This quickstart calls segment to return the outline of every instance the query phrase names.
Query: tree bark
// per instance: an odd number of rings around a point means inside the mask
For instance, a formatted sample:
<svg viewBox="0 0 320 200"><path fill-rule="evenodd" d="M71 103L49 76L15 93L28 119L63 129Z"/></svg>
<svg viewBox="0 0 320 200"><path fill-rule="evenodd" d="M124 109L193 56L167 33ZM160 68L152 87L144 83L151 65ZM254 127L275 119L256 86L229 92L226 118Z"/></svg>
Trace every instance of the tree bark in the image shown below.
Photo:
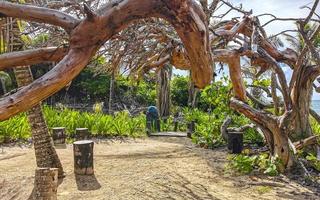
<svg viewBox="0 0 320 200"><path fill-rule="evenodd" d="M28 121L31 127L32 135L34 143L36 161L38 167L58 168L59 173L59 177L63 175L63 169L61 163L55 150L53 146L53 143L48 130L41 108L41 104L36 105L27 112L28 117ZM20 31L17 22L14 22L12 18L7 18L7 22L11 24L10 30L7 30L10 36L10 43L7 45L10 52L22 50L24 46L23 42L20 38ZM33 82L33 79L31 71L29 67L15 67L14 71L19 89L20 88L29 84Z"/></svg>
<svg viewBox="0 0 320 200"><path fill-rule="evenodd" d="M283 165L280 170L283 171L286 169L290 169L293 163L293 157L290 152L289 145L289 141L288 143L290 131L287 127L289 127L284 123L288 123L292 117L289 112L283 116L279 117L274 116L269 113L255 109L244 103L234 98L232 98L230 102L230 106L234 109L243 114L251 120L255 122L263 132L264 134L270 150L270 154L274 157L277 157L281 159Z"/></svg>
<svg viewBox="0 0 320 200"><path fill-rule="evenodd" d="M32 195L32 199L35 200L57 200L57 196L58 178L58 169L54 168L37 168L35 171L35 177L34 190Z"/></svg>
<svg viewBox="0 0 320 200"><path fill-rule="evenodd" d="M309 66L301 66L295 83L292 90L291 94L293 101L293 107L295 108L297 115L295 119L294 126L294 130L292 136L294 141L308 137L312 136L312 131L309 119L310 111L310 105L312 96L313 88L313 83L319 73L317 69L313 67Z"/></svg>
<svg viewBox="0 0 320 200"><path fill-rule="evenodd" d="M170 115L170 82L172 73L172 69L171 66L167 65L164 65L160 70L158 73L157 90L157 105L159 112L159 114L160 118L167 119Z"/></svg>
<svg viewBox="0 0 320 200"><path fill-rule="evenodd" d="M85 9L87 15L85 19L81 20L75 20L72 16L53 10L30 6L0 2L0 15L5 16L19 17L26 20L58 25L67 30L70 34L70 48L68 54L49 72L29 85L22 88L15 93L0 100L0 120L4 120L18 113L29 109L40 101L57 92L72 80L85 67L96 52L101 46L113 36L131 24L133 21L144 18L157 17L162 18L172 24L183 43L187 53L191 66L193 80L198 88L202 88L209 84L212 78L212 60L209 39L209 32L205 14L199 5L193 0L126 0L107 3L94 13Z"/></svg>
<svg viewBox="0 0 320 200"><path fill-rule="evenodd" d="M80 141L74 142L73 146L74 156L74 170L75 174L82 175L92 175L94 174L93 161L93 150L94 144L92 141L88 140L84 140Z"/></svg>

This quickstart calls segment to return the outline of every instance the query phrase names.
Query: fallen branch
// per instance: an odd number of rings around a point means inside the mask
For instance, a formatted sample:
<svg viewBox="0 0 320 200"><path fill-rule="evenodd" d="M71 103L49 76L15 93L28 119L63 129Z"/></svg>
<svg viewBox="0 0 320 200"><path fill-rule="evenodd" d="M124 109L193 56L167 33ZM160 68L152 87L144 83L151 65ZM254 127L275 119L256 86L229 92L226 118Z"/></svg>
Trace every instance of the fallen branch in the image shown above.
<svg viewBox="0 0 320 200"><path fill-rule="evenodd" d="M312 136L307 138L293 143L296 149L299 150L307 146L313 145L317 143L317 140L318 136Z"/></svg>

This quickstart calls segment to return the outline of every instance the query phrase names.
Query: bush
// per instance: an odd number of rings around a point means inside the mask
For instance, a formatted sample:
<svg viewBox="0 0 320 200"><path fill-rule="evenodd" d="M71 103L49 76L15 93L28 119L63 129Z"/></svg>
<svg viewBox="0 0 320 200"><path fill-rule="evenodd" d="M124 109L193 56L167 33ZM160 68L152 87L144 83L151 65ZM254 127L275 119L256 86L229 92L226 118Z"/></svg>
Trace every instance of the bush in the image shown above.
<svg viewBox="0 0 320 200"><path fill-rule="evenodd" d="M0 122L0 143L3 142L8 142L11 140L23 139L25 140L29 138L30 138L30 128L28 123L26 114L20 114L16 116L11 118L8 120Z"/></svg>
<svg viewBox="0 0 320 200"><path fill-rule="evenodd" d="M230 161L228 168L229 168L238 172L242 174L249 174L255 169L268 175L272 176L276 176L279 174L279 170L278 170L281 165L281 163L280 159L276 158L272 158L270 159L268 154L263 154L259 155L251 156L240 154L238 155L231 156L228 158Z"/></svg>
<svg viewBox="0 0 320 200"><path fill-rule="evenodd" d="M145 116L142 114L138 116L134 117L129 116L128 112L124 111L116 113L115 116L107 115L103 114L100 112L95 113L81 112L70 109L64 108L63 107L59 110L48 106L44 106L43 109L44 115L49 129L56 127L66 127L67 136L72 137L75 133L75 128L88 128L92 135L109 136L121 136L140 137L145 135ZM21 114L0 123L0 142L12 140L23 139L27 139L31 137L31 131L30 127L28 123L26 114Z"/></svg>

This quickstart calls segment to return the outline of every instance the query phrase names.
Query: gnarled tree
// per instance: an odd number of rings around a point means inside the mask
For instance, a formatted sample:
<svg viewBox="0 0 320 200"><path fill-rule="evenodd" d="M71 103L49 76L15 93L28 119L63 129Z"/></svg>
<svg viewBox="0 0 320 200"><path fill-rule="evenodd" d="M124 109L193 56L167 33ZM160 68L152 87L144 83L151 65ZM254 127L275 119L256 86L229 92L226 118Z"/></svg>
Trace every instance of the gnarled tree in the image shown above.
<svg viewBox="0 0 320 200"><path fill-rule="evenodd" d="M69 35L69 50L62 60L49 72L29 85L23 87L13 94L0 100L0 120L4 120L18 113L29 109L40 101L58 91L73 79L86 65L104 43L135 20L143 18L156 17L162 18L170 22L177 32L181 39L188 54L193 74L193 79L198 87L203 87L211 81L211 54L209 44L209 35L207 25L206 18L200 6L195 2L191 0L166 0L162 1L152 0L129 0L127 1L114 1L93 12L89 7L84 6L84 10L86 14L86 19L79 20L65 13L56 10L26 5L22 5L5 2L0 2L0 15L3 17L13 17L36 22L49 24L62 27ZM38 58L44 56L49 56L47 52L43 50L31 52L33 58ZM10 59L17 54L1 54L0 61ZM26 53L20 51L20 56L30 56L30 51ZM1 68L9 66L0 64ZM12 67L17 65L15 63L11 63ZM28 61L24 60L26 65ZM40 62L45 60L39 59Z"/></svg>

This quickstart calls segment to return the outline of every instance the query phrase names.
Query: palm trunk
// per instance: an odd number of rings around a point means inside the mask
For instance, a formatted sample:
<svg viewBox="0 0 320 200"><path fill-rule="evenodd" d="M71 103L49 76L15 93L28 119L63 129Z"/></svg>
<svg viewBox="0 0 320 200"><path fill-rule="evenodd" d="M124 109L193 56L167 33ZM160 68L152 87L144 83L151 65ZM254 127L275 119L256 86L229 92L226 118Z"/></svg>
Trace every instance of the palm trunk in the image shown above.
<svg viewBox="0 0 320 200"><path fill-rule="evenodd" d="M63 176L63 169L60 161L56 152L43 115L40 103L27 112L29 124L30 124L34 143L36 161L38 167L50 167L59 169L59 177ZM8 30L9 39L7 45L7 51L19 51L23 49L24 44L19 35L20 31L17 22L14 22L12 18L7 18L7 21L10 26ZM14 70L18 86L18 87L22 87L29 84L33 82L32 74L30 68L25 66L23 67L16 67Z"/></svg>

